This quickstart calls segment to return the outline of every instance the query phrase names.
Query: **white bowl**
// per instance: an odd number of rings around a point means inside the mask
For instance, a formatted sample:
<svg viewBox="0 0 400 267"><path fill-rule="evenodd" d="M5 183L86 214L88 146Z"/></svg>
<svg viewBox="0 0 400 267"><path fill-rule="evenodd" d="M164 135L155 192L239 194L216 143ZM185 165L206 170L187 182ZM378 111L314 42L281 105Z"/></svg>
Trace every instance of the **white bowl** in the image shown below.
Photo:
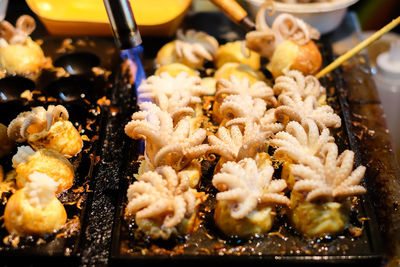
<svg viewBox="0 0 400 267"><path fill-rule="evenodd" d="M333 0L329 2L309 3L292 4L277 2L275 2L275 13L271 16L267 16L267 21L270 26L277 15L283 13L289 13L303 20L318 30L322 34L328 33L336 29L342 21L347 11L347 8L357 2L359 0ZM246 0L250 14L254 17L256 14L259 7L265 0Z"/></svg>

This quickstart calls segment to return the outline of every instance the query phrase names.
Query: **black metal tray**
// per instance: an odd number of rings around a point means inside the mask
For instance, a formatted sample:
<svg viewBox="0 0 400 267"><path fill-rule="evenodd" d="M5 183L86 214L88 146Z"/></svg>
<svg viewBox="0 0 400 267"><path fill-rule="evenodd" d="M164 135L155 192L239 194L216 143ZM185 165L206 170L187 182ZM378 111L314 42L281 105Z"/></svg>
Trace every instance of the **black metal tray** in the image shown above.
<svg viewBox="0 0 400 267"><path fill-rule="evenodd" d="M63 230L51 235L37 237L21 238L18 243L11 244L12 239L4 227L0 227L0 256L3 264L46 264L77 265L81 262L80 258L84 228L87 220L86 211L90 203L100 150L104 141L103 130L107 121L106 115L110 108L106 100L110 98L111 86L116 73L119 69L119 56L115 48L113 40L109 38L98 38L94 39L80 38L71 39L70 38L46 38L42 40L42 46L45 56L50 57L55 66L63 67L67 74L60 75L53 69L43 70L39 77L33 80L19 76L8 76L0 80L0 91L2 95L0 102L0 122L7 126L20 112L27 111L36 106L44 106L62 104L68 109L70 120L84 137L84 146L81 152L70 160L75 170L75 178L74 185L70 189L58 196L65 207L68 215L67 227ZM11 170L11 159L16 151L16 147L24 144L17 144L12 153L0 160L6 172ZM22 98L20 94L28 88L33 94L27 98ZM0 205L0 213L3 214L5 205ZM91 71L91 67L98 67L98 72ZM78 69L75 64L80 64Z"/></svg>
<svg viewBox="0 0 400 267"><path fill-rule="evenodd" d="M358 265L364 264L379 265L382 259L381 240L372 205L368 194L359 198L358 203L352 213L352 224L363 228L362 236L354 237L347 231L337 237L329 237L310 240L302 237L292 229L284 216L279 217L275 223L270 235L247 240L226 239L219 234L212 222L212 213L214 202L212 196L202 207L209 206L201 211L203 220L198 230L194 233L184 238L165 242L157 242L135 238L135 227L127 223L123 217L126 200L126 189L133 180L132 175L138 171L136 161L140 153L141 142L132 140L125 136L119 136L127 148L123 149L125 160L125 165L121 165L121 178L118 186L119 195L113 229L110 265L132 264L139 265L160 262L168 264L198 263L202 264L213 263L222 263L235 264L239 263L264 264L335 264ZM341 73L338 69L320 82L327 88L329 103L342 118L342 128L333 132L340 149L350 148L356 153L355 164L358 165L362 162L359 157L358 144L354 138L352 125L346 96L342 93L344 86ZM188 18L185 22L186 27L205 31L217 37L220 42L227 41L230 36L242 37L243 32L219 14L196 14ZM146 55L148 75L152 74L151 64L157 50L161 45L170 40L148 40L144 39L144 48L153 51ZM203 166L203 174L201 190L213 195L215 192L210 183L213 165ZM319 43L322 52L325 64L332 61L334 57L332 52L330 36L326 35ZM367 176L363 181L369 181ZM225 34L230 31L234 34ZM135 110L134 106L131 111Z"/></svg>

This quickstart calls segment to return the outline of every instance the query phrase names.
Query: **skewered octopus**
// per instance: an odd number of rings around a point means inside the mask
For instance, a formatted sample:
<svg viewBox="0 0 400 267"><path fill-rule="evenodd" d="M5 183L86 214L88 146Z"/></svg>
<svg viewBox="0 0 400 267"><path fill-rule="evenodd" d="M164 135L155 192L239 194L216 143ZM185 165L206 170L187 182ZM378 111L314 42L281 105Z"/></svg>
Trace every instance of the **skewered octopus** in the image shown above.
<svg viewBox="0 0 400 267"><path fill-rule="evenodd" d="M178 29L177 34L177 39L163 46L157 54L156 63L160 66L176 62L184 64L194 69L201 68L206 60L209 61L213 61L217 52L219 44L215 38L204 32L191 29L187 30L185 34L181 29Z"/></svg>
<svg viewBox="0 0 400 267"><path fill-rule="evenodd" d="M4 213L4 224L8 232L12 234L16 234L22 236L39 235L50 234L59 229L64 225L67 219L67 215L64 207L61 202L57 199L55 193L58 187L58 183L44 173L34 172L29 177L29 182L22 188L16 191L9 199L6 205Z"/></svg>
<svg viewBox="0 0 400 267"><path fill-rule="evenodd" d="M271 165L267 165L259 170L256 161L250 158L246 158L238 162L227 161L221 168L221 172L215 175L212 180L213 185L221 192L216 194L217 203L214 214L214 218L217 225L226 235L245 237L256 234L262 234L268 231L272 227L274 215L272 214L274 204L290 205L290 200L282 193L286 186L285 180L271 180L274 170Z"/></svg>
<svg viewBox="0 0 400 267"><path fill-rule="evenodd" d="M319 128L331 127L335 128L339 128L341 125L341 119L334 111L332 107L328 105L324 105L318 106L317 100L313 95L306 96L303 101L301 95L295 92L288 92L283 94L279 95L278 100L278 106L275 111L275 115L278 121L283 122L281 123L286 124L290 121L294 121L301 122L306 119L311 119L315 121Z"/></svg>
<svg viewBox="0 0 400 267"><path fill-rule="evenodd" d="M355 195L363 194L367 191L363 186L359 185L365 173L366 169L364 166L359 166L353 171L354 159L354 152L350 150L346 150L338 156L338 146L334 143L326 143L321 150L321 160L319 164L315 166L299 164L294 164L292 167L292 172L295 177L299 179L294 185L293 190L299 192L303 192L307 194L306 201L312 201L323 198L331 201L335 199L341 199Z"/></svg>
<svg viewBox="0 0 400 267"><path fill-rule="evenodd" d="M172 116L167 112L161 110L156 104L149 102L144 102L138 105L142 111L136 112L132 115L132 119L125 127L125 133L130 137L134 139L141 139L145 140L145 156L148 162L154 169L159 166L166 165L172 166L175 170L181 170L193 160L204 155L209 148L208 144L202 144L206 137L206 130L199 128L192 132L190 130L191 128L189 116L181 119L174 128Z"/></svg>
<svg viewBox="0 0 400 267"><path fill-rule="evenodd" d="M32 108L31 111L21 113L13 120L10 123L7 130L8 137L20 143L27 141L33 148L37 150L42 148L46 148L54 150L69 158L73 157L80 152L83 146L82 138L77 130L69 120L68 122L69 114L65 107L61 105L49 105L47 110L41 106Z"/></svg>
<svg viewBox="0 0 400 267"><path fill-rule="evenodd" d="M29 36L34 30L36 26L35 19L28 15L23 15L18 18L15 27L7 21L4 20L0 22L0 67L7 72L15 73L23 75L28 75L39 71L42 66L47 62L44 56L43 51L40 46L29 37Z"/></svg>
<svg viewBox="0 0 400 267"><path fill-rule="evenodd" d="M260 7L256 16L256 30L246 34L246 47L269 59L270 61L267 67L275 78L283 74L290 69L296 69L306 74L315 74L320 68L322 64L322 57L317 47L311 39L319 39L320 35L318 31L306 23L302 20L297 18L290 14L284 13L277 16L272 24L271 29L266 22L266 12L269 7L273 9L274 3L271 1L266 1Z"/></svg>
<svg viewBox="0 0 400 267"><path fill-rule="evenodd" d="M160 238L168 239L172 233L181 233L185 234L194 230L192 222L188 222L196 215L196 208L199 203L198 195L196 190L190 188L189 183L189 179L183 173L177 172L170 166L161 166L153 171L149 171L138 177L138 180L129 186L127 193L128 202L125 212L126 216L134 215L139 228L146 232L153 238ZM183 232L177 231L177 229L183 230Z"/></svg>

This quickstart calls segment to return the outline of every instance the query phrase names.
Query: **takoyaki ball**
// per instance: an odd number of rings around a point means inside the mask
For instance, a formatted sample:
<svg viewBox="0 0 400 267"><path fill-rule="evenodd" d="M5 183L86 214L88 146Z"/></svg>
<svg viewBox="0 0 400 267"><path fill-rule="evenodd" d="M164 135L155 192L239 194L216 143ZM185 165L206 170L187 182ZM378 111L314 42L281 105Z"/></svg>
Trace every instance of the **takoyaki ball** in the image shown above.
<svg viewBox="0 0 400 267"><path fill-rule="evenodd" d="M227 63L239 63L249 65L252 69L257 70L260 68L260 55L256 52L250 50L244 46L244 41L238 40L240 41L229 42L223 45L220 45L217 51L216 58L214 64L217 69L221 67ZM247 54L243 54L244 51ZM242 53L242 48L244 50Z"/></svg>
<svg viewBox="0 0 400 267"><path fill-rule="evenodd" d="M315 238L322 237L327 235L334 236L341 233L349 223L350 205L348 202L309 202L304 200L304 196L299 193L292 192L291 197L292 205L292 209L289 210L288 216L294 228L303 235L310 238Z"/></svg>
<svg viewBox="0 0 400 267"><path fill-rule="evenodd" d="M33 74L38 73L46 62L46 59L42 50L39 44L34 41L28 36L26 40L23 44L10 44L6 46L0 47L0 68L4 70L8 73L13 73L18 74L24 76L29 76Z"/></svg>
<svg viewBox="0 0 400 267"><path fill-rule="evenodd" d="M267 80L263 73L255 70L248 65L246 64L229 62L231 63L225 63L223 66L216 70L214 77L216 79L224 78L225 79L229 79L232 74L240 80L244 78L248 78L251 84L252 84L259 81L265 81Z"/></svg>
<svg viewBox="0 0 400 267"><path fill-rule="evenodd" d="M305 75L313 75L317 73L320 69L322 65L322 57L320 52L314 41L310 41L304 45L300 45L295 42L291 40L286 40L277 46L270 61L267 66L267 68L272 74L275 78L281 75L284 75L287 71L292 70L297 70L301 72Z"/></svg>
<svg viewBox="0 0 400 267"><path fill-rule="evenodd" d="M17 174L16 181L18 188L23 188L29 180L30 175L35 172L43 173L49 176L53 179L58 183L58 188L56 193L60 193L68 189L73 185L74 179L74 170L72 165L64 156L57 152L53 150L47 149L40 149L27 157L27 160L16 165L15 169Z"/></svg>
<svg viewBox="0 0 400 267"><path fill-rule="evenodd" d="M172 76L172 77L176 77L179 73L184 72L185 72L191 76L198 76L200 75L199 72L183 64L179 63L172 63L170 64L164 65L160 67L155 71L155 75L158 75L162 73L162 72L166 72Z"/></svg>
<svg viewBox="0 0 400 267"><path fill-rule="evenodd" d="M22 236L35 236L52 233L60 229L65 223L67 219L67 215L64 207L60 201L56 198L55 193L59 185L50 177L42 173L34 172L29 177L30 182L27 183L25 187L18 190L8 199L4 213L4 224L8 232L12 234L16 234Z"/></svg>
<svg viewBox="0 0 400 267"><path fill-rule="evenodd" d="M80 152L83 146L83 141L81 136L77 130L71 122L67 120L61 120L53 124L48 131L45 130L41 132L30 134L27 139L29 144L36 150L43 149L45 148L57 151L65 157L70 158L74 156Z"/></svg>
<svg viewBox="0 0 400 267"><path fill-rule="evenodd" d="M217 203L214 212L214 220L216 225L221 231L225 236L231 237L248 238L257 235L261 235L267 233L272 227L274 222L275 214L275 210L273 206L267 205L258 207L245 217L241 219L232 218L231 213L231 204L226 201L217 201Z"/></svg>

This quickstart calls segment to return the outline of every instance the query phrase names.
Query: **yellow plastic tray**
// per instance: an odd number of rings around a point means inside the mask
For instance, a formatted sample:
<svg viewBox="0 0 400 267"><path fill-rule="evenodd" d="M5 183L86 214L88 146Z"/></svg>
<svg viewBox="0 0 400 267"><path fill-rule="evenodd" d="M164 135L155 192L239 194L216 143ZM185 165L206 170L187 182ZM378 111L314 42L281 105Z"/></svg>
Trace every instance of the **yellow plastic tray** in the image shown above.
<svg viewBox="0 0 400 267"><path fill-rule="evenodd" d="M112 34L105 8L102 0L70 0L66 1L54 0L26 0L29 7L40 19L50 34L55 35L82 36L82 35L101 36L108 36ZM133 12L140 31L141 35L156 36L172 36L178 28L191 4L191 0L130 0Z"/></svg>

